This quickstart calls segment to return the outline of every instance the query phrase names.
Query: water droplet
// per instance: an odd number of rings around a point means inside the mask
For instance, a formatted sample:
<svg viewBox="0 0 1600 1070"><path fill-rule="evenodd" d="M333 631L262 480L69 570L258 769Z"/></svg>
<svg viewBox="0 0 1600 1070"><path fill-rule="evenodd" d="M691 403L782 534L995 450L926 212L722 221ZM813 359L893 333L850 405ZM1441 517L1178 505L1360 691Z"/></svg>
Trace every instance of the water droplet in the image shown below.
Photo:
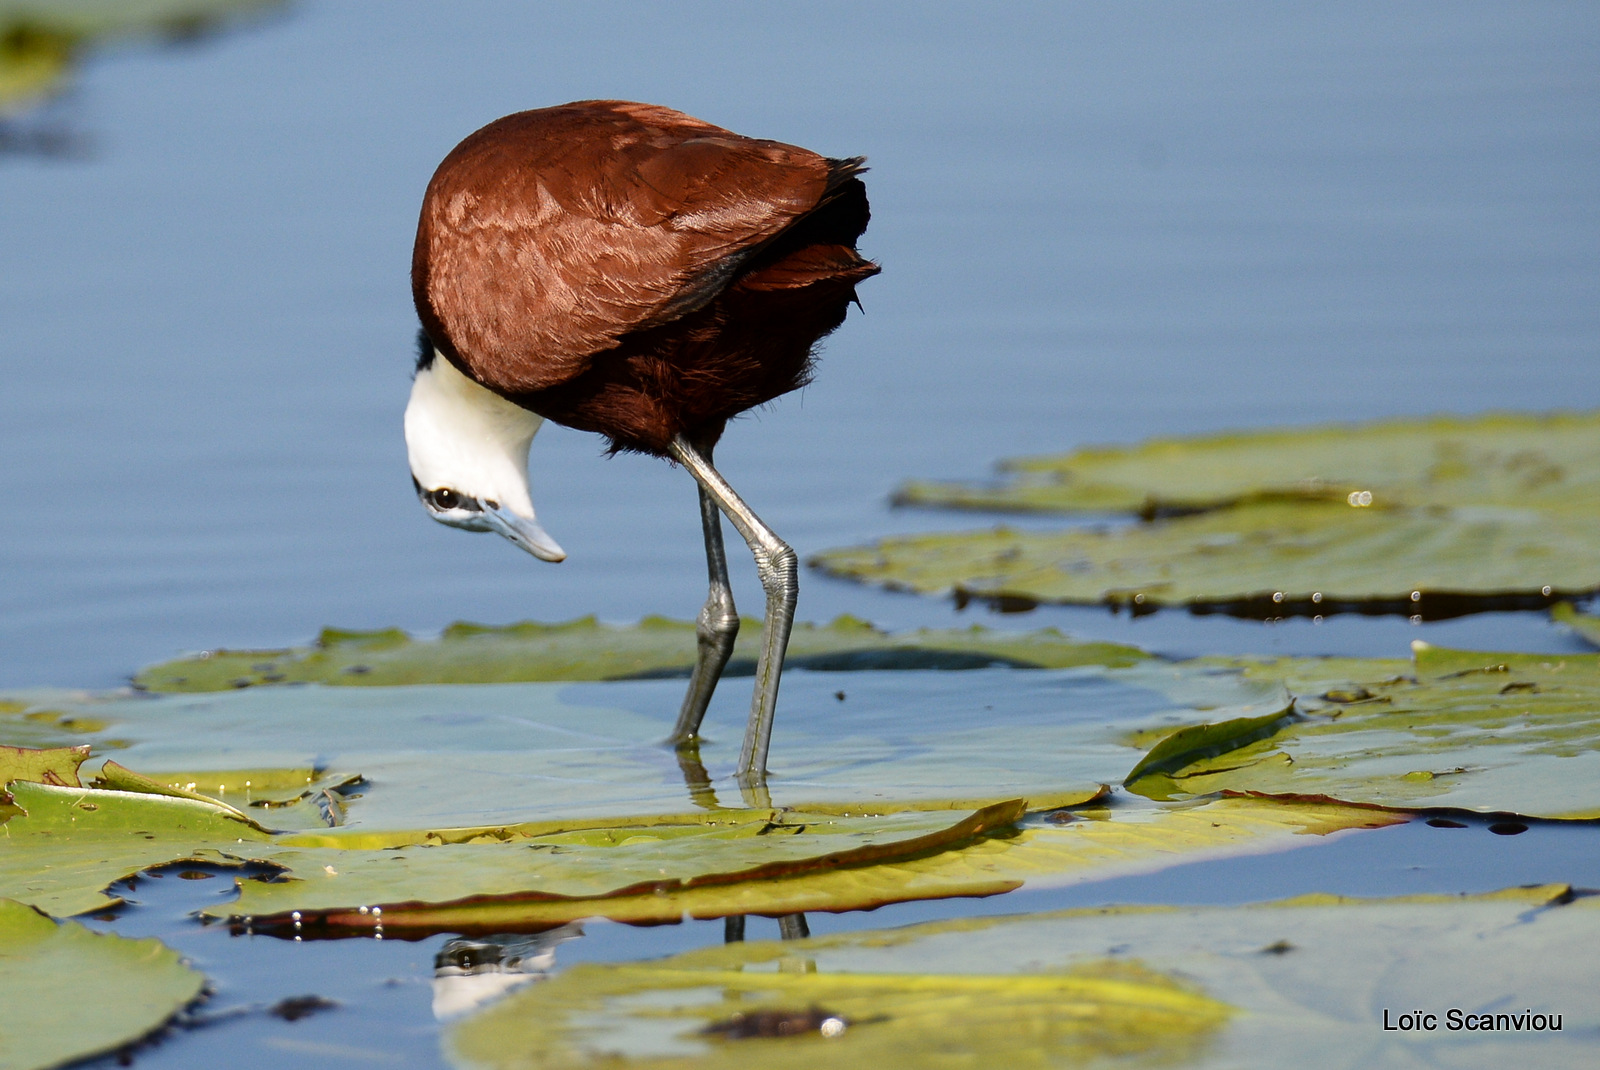
<svg viewBox="0 0 1600 1070"><path fill-rule="evenodd" d="M819 1024L819 1031L825 1037L832 1038L841 1035L846 1029L845 1021L837 1017L828 1017Z"/></svg>
<svg viewBox="0 0 1600 1070"><path fill-rule="evenodd" d="M1413 590L1410 595L1410 600L1413 602L1420 602L1422 594L1419 590Z"/></svg>
<svg viewBox="0 0 1600 1070"><path fill-rule="evenodd" d="M1314 604L1319 604L1323 601L1323 596L1321 592L1314 592L1311 599Z"/></svg>

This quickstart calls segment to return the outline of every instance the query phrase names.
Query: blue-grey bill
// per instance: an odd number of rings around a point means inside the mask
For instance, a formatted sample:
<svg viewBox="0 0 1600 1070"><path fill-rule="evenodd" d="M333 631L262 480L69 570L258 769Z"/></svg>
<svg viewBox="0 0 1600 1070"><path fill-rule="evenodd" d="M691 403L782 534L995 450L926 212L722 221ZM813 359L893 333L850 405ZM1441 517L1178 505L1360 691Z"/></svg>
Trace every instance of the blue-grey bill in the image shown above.
<svg viewBox="0 0 1600 1070"><path fill-rule="evenodd" d="M489 529L500 534L518 546L541 560L559 562L566 558L565 552L535 519L521 517L502 508L495 508L485 505L483 515Z"/></svg>

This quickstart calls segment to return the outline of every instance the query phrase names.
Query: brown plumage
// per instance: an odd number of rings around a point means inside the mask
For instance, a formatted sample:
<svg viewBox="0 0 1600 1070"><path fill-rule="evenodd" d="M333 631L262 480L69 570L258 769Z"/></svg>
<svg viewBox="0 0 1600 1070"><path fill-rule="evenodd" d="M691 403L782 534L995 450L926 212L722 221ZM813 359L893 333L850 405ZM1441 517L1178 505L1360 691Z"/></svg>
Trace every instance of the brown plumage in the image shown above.
<svg viewBox="0 0 1600 1070"><path fill-rule="evenodd" d="M412 476L420 501L436 521L468 530L497 532L538 558L559 562L566 553L539 525L531 502L526 456L541 417L608 436L613 450L639 450L677 461L698 483L710 589L696 624L697 658L671 739L694 769L699 727L741 626L728 577L721 520L726 516L751 549L767 602L752 705L736 773L753 807L761 802L781 671L798 597L798 560L793 550L743 501L712 464L713 449L728 419L806 383L816 343L843 321L857 284L880 270L854 249L870 218L858 159L834 160L791 145L740 136L666 108L616 101L588 101L508 116L467 137L441 164L426 191L413 258L413 290L426 338L404 423Z"/></svg>
<svg viewBox="0 0 1600 1070"><path fill-rule="evenodd" d="M860 159L834 160L795 146L741 136L667 108L619 101L587 101L506 116L471 135L444 159L426 191L413 257L412 278L416 308L429 339L463 372L501 396L558 423L607 435L615 448L665 455L675 435L711 446L729 418L805 384L816 342L841 323L858 283L881 270L855 251L869 218Z"/></svg>

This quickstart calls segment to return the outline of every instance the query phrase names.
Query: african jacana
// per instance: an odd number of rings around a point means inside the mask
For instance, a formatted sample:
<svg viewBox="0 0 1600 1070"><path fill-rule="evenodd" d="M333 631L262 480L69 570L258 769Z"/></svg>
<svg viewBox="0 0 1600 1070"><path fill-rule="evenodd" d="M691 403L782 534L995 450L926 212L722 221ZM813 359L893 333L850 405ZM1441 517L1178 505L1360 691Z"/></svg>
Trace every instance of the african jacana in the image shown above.
<svg viewBox="0 0 1600 1070"><path fill-rule="evenodd" d="M435 520L471 531L496 531L540 559L559 562L566 555L536 521L527 476L528 447L544 419L606 435L612 452L631 449L682 464L698 484L711 591L697 621L697 659L672 737L679 746L693 742L740 625L729 586L719 510L746 539L767 597L765 633L737 776L746 787L763 783L779 682L798 592L796 554L746 505L712 465L713 449L729 419L807 383L818 341L842 323L858 283L881 270L855 251L869 218L861 158L831 159L792 145L741 136L664 107L617 101L585 101L507 116L469 135L440 165L425 194L412 262L413 295L422 326L421 351L404 425L416 493Z"/></svg>

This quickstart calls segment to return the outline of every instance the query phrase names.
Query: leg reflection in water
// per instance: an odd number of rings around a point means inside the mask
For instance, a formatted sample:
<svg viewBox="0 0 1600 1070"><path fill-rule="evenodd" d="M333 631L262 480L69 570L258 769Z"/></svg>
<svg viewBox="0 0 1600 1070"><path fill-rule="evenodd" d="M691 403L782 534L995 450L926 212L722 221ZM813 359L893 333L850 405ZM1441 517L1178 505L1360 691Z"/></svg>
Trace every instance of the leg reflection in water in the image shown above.
<svg viewBox="0 0 1600 1070"><path fill-rule="evenodd" d="M778 917L780 940L792 940L808 938L810 934L809 926L804 912ZM746 916L730 916L725 918L724 943L742 942L745 940L746 926Z"/></svg>

